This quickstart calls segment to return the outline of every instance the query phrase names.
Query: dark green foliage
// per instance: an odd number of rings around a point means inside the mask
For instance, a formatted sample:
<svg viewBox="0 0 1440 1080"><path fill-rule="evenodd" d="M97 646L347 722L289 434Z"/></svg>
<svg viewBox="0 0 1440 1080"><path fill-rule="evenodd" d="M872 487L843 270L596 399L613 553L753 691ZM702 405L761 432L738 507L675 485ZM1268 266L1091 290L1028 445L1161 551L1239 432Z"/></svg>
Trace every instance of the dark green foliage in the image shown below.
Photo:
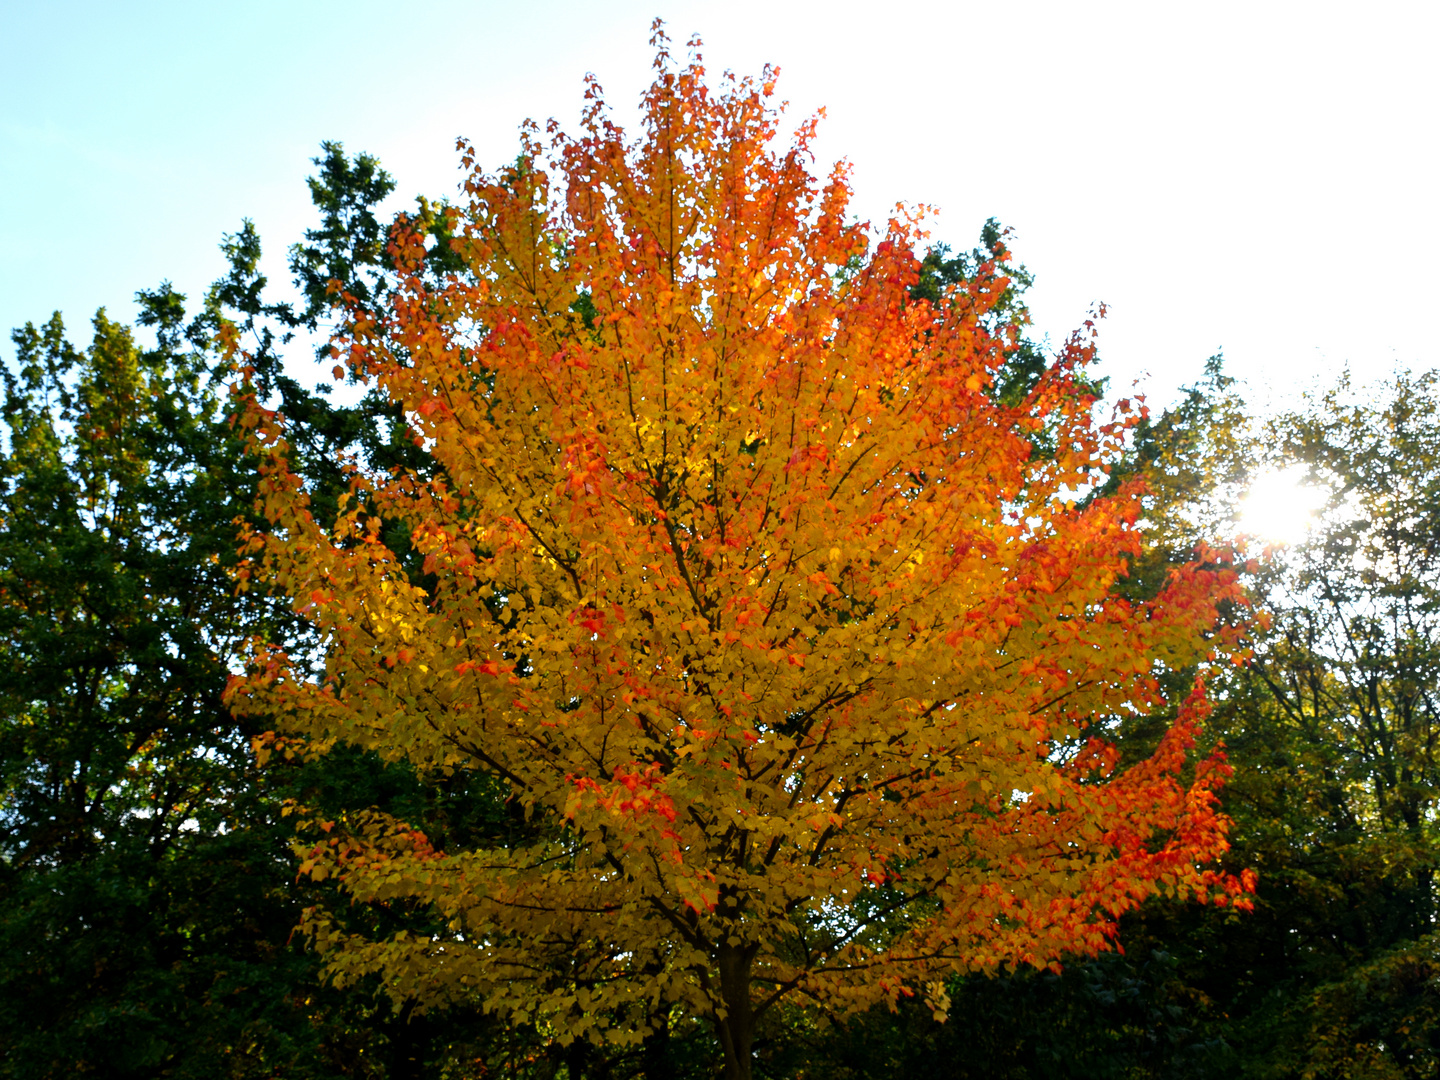
<svg viewBox="0 0 1440 1080"><path fill-rule="evenodd" d="M1434 961L1437 802L1440 798L1440 698L1440 545L1440 389L1434 376L1399 376L1386 387L1358 393L1346 381L1301 409L1270 421L1265 437L1275 460L1300 463L1331 496L1306 539L1279 555L1260 580L1275 625L1261 637L1236 699L1249 702L1220 733L1231 740L1237 771L1233 812L1241 829L1238 846L1264 861L1261 896L1271 909L1271 952L1282 953L1274 1015L1286 1038L1256 1030L1255 1045L1279 1044L1315 1075L1433 1076L1440 971Z"/></svg>
<svg viewBox="0 0 1440 1080"><path fill-rule="evenodd" d="M307 304L297 320L313 331L322 315L334 306L333 280L367 307L384 291L383 267L388 225L381 225L374 208L394 191L395 183L372 155L360 154L351 163L339 142L322 142L322 156L313 160L320 173L307 179L313 202L323 217L319 228L306 231L306 243L292 245L290 266Z"/></svg>
<svg viewBox="0 0 1440 1080"><path fill-rule="evenodd" d="M299 315L266 299L258 237L248 224L224 245L232 267L188 324L183 297L167 284L140 294L140 324L155 333L151 350L101 312L88 348L70 344L59 317L15 332L16 360L4 368L6 437L0 473L0 1077L313 1077L475 1075L474 1060L523 1062L534 1057L535 1034L504 1032L474 1014L418 1018L394 1014L372 985L339 992L320 984L317 959L290 940L302 906L322 900L324 888L297 884L285 801L321 793L334 807L385 805L439 831L492 826L501 809L484 793L426 789L412 776L339 755L323 764L257 768L249 740L260 732L236 720L220 702L227 678L243 661L246 637L260 635L302 657L310 647L302 623L283 602L234 586L240 523L251 515L257 476L227 418L229 371L209 347L220 318L235 318L271 375L270 389L293 408L303 467L334 496L342 477L333 452L348 449L374 468L402 462L411 446L401 418L359 407L337 408L280 371L277 346L332 301L309 285L328 272L383 286L382 233L369 209L390 184L370 158L350 164L329 144L314 189L325 223L291 254L309 307Z"/></svg>
<svg viewBox="0 0 1440 1080"><path fill-rule="evenodd" d="M101 312L87 350L69 345L59 319L15 333L18 371L5 370L8 447L0 466L0 796L0 1037L0 1076L197 1076L340 1075L333 1062L374 1042L350 1020L316 1024L334 1006L313 983L313 960L285 946L303 898L287 889L286 830L249 754L248 737L219 700L245 634L293 635L287 613L261 597L239 602L226 572L236 562L234 517L247 513L254 486L200 354L180 350L181 297L164 288L141 299L161 343L147 352Z"/></svg>
<svg viewBox="0 0 1440 1080"><path fill-rule="evenodd" d="M1029 325L1030 319L1024 296L1036 280L1025 266L1010 259L1005 239L1009 232L992 217L982 227L980 243L970 251L954 254L948 245L941 243L929 249L920 263L918 279L910 291L912 297L928 301L943 313L946 307L948 289L975 278L984 270L989 273L1003 273L1009 283L983 322L990 332L1002 333L1007 327ZM1004 366L997 374L992 394L1002 404L1015 407L1024 401L1054 360L1044 344L1022 334L1013 343ZM1104 380L1079 372L1078 392L1097 399L1104 391Z"/></svg>
<svg viewBox="0 0 1440 1080"><path fill-rule="evenodd" d="M1088 963L1072 965L1061 974L1027 971L991 978L980 976L953 983L950 1019L940 1025L918 1001L903 1001L894 1015L882 1008L837 1028L817 1033L791 1070L776 1075L843 1080L889 1077L923 1080L1020 1080L1024 1078L1184 1078L1222 1075L1234 1057L1224 1043L1202 1030L1210 1006L1176 978L1177 961L1161 950L1139 955L1106 954Z"/></svg>
<svg viewBox="0 0 1440 1080"><path fill-rule="evenodd" d="M324 332L315 355L325 361L330 355L329 334L344 327L346 294L363 304L379 299L391 288L391 269L386 250L387 229L375 215L376 205L394 190L394 181L369 154L348 160L339 142L326 142L314 162L320 173L307 181L322 223L289 249L289 266L304 306L267 299L268 280L259 270L261 239L249 220L221 243L231 269L210 291L204 316L196 324L200 334L215 329L222 318L234 322L259 393L288 419L293 466L310 481L317 519L333 519L337 496L348 486L338 458L352 455L370 469L400 466L422 471L428 467L428 456L418 453L404 418L382 393L372 387L354 406L331 402L331 382L307 390L285 367L286 349L302 333ZM436 241L434 260L438 268L450 255L447 243L449 216L422 199L418 217Z"/></svg>

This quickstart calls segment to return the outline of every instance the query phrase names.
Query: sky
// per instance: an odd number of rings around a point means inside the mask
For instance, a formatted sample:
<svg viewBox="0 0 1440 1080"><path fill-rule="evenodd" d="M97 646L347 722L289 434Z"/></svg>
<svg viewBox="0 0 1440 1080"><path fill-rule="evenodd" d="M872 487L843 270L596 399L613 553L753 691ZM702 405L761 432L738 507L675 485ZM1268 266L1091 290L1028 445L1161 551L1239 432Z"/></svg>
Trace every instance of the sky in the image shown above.
<svg viewBox="0 0 1440 1080"><path fill-rule="evenodd" d="M1030 299L1037 332L1059 343L1102 301L1101 370L1121 393L1138 381L1155 405L1172 400L1218 350L1263 404L1327 382L1347 364L1363 377L1440 365L1432 334L1440 277L1436 163L1440 158L1440 69L1429 53L1440 27L1440 4L919 2L891 5L734 0L724 3L425 0L219 4L0 1L0 330L61 311L79 339L96 307L130 320L135 291L169 280L195 300L224 267L217 244L249 217L262 234L271 280L285 282L284 251L314 220L304 180L323 139L376 155L399 184L390 209L457 192L459 135L495 166L512 159L526 117L577 128L585 72L596 74L618 121L626 123L651 75L650 20L663 17L677 53L698 33L707 70L754 74L773 62L794 124L824 106L817 165L850 160L860 216L883 222L898 201L936 206L932 239L969 247L990 216L1013 228L1012 250L1037 278Z"/></svg>

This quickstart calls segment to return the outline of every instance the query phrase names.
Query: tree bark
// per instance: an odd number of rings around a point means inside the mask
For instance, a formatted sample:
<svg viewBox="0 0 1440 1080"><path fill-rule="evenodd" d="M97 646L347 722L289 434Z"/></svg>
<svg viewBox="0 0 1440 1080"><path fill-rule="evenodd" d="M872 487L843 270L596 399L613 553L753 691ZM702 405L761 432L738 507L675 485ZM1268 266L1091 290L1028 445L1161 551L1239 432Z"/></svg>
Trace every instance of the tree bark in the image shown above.
<svg viewBox="0 0 1440 1080"><path fill-rule="evenodd" d="M724 1056L726 1080L752 1080L752 1058L754 1035L754 1014L750 997L751 967L757 946L751 945L736 947L727 945L720 948L717 958L721 995L726 1011L725 1017L715 1021Z"/></svg>
<svg viewBox="0 0 1440 1080"><path fill-rule="evenodd" d="M642 1044L642 1071L646 1080L676 1080L676 1075L669 1049L669 1024L668 1017L662 1008L657 1008L656 1014L651 1016L649 1021L651 1029L650 1033L644 1037Z"/></svg>
<svg viewBox="0 0 1440 1080"><path fill-rule="evenodd" d="M583 1080L587 1059L589 1055L589 1048L583 1039L577 1039L563 1050L563 1059L567 1074L569 1080Z"/></svg>

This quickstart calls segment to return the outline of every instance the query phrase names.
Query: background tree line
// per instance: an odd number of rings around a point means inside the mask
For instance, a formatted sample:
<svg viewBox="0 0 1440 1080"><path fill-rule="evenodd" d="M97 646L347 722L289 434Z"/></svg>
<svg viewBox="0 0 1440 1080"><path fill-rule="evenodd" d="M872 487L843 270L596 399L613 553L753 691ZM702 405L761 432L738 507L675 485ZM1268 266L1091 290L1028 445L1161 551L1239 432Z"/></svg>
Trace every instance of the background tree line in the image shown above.
<svg viewBox="0 0 1440 1080"><path fill-rule="evenodd" d="M258 384L290 421L298 471L331 507L344 486L336 451L358 454L368 468L425 467L403 416L373 391L348 387L349 405L288 375L281 358L326 338L343 311L331 281L363 301L394 286L377 206L395 187L376 161L325 143L310 188L320 220L289 252L298 301L280 303L259 271L260 239L248 223L222 244L230 267L194 310L168 285L140 293L138 329L96 315L88 346L73 345L59 317L18 330L4 369L6 433L0 481L0 1076L706 1076L709 1032L678 1025L663 1042L611 1054L503 1025L477 1011L396 1012L374 986L326 987L315 958L289 939L303 907L326 899L327 885L296 880L286 799L332 808L382 806L442 839L524 827L492 791L429 782L355 751L258 768L249 742L266 726L231 716L219 699L248 639L260 635L301 657L314 646L285 602L236 587L240 526L252 517L257 475L228 419L230 370L217 340L238 332L254 357ZM1145 423L1111 481L1142 473L1152 485L1150 546L1125 587L1148 596L1199 541L1234 533L1238 492L1266 464L1301 462L1332 497L1305 541L1260 562L1248 584L1271 623L1255 632L1254 656L1217 686L1209 737L1225 743L1235 772L1222 797L1234 824L1228 869L1260 871L1256 910L1249 914L1155 901L1124 921L1121 952L1047 972L956 981L947 1024L917 1002L841 1024L781 1011L759 1036L759 1071L770 1076L1431 1077L1440 1056L1440 963L1434 931L1437 667L1440 663L1440 397L1433 376L1397 375L1379 396L1345 384L1289 413L1257 422L1217 358L1181 402ZM1015 328L1018 344L996 394L1018 394L1045 366L1045 349L1025 335L1027 272L1018 267L996 317ZM933 301L1001 250L1003 234L990 223L973 251L931 249L913 294ZM449 268L445 207L418 202L434 274ZM1164 728L1161 717L1111 731L1124 756L1143 758ZM427 913L396 906L348 912L424 931Z"/></svg>

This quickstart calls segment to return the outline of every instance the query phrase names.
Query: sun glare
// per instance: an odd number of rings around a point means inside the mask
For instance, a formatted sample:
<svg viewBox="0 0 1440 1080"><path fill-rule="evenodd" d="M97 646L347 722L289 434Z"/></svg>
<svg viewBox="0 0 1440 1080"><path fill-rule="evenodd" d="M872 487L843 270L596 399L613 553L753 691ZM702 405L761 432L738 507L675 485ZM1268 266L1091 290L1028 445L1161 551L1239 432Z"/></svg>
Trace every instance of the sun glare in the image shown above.
<svg viewBox="0 0 1440 1080"><path fill-rule="evenodd" d="M1242 533L1269 544L1292 544L1303 538L1316 513L1326 502L1326 494L1322 489L1304 482L1306 470L1301 466L1292 466L1286 469L1262 473L1255 479L1241 505L1239 524Z"/></svg>

